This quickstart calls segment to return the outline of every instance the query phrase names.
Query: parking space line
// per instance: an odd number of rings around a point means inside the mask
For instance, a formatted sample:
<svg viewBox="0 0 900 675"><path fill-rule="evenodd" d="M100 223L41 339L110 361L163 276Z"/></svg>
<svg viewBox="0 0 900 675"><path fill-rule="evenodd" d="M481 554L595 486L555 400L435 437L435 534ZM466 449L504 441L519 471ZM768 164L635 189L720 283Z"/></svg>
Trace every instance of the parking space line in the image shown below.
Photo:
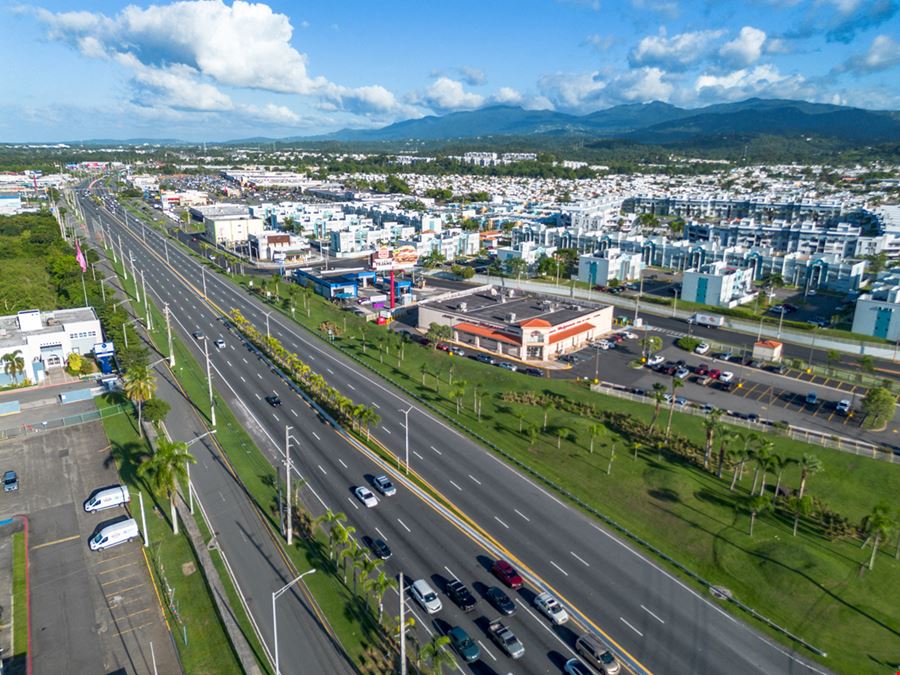
<svg viewBox="0 0 900 675"><path fill-rule="evenodd" d="M147 607L128 614L121 618L120 620L128 619L135 616L154 609L151 607Z"/></svg>
<svg viewBox="0 0 900 675"><path fill-rule="evenodd" d="M126 588L118 590L114 593L119 594L125 593L132 590L146 587L146 583L141 583Z"/></svg>
<svg viewBox="0 0 900 675"><path fill-rule="evenodd" d="M136 578L137 578L137 574L128 574L128 575L114 579L99 582L101 586L111 585Z"/></svg>
<svg viewBox="0 0 900 675"><path fill-rule="evenodd" d="M150 625L154 622L147 622L147 623L121 631L116 632L113 637L119 637L133 631L138 630Z"/></svg>
<svg viewBox="0 0 900 675"><path fill-rule="evenodd" d="M754 383L752 387L748 389L746 389L743 395L746 398L750 396L751 392L753 392L759 385L759 383Z"/></svg>
<svg viewBox="0 0 900 675"><path fill-rule="evenodd" d="M80 538L82 536L79 534L75 534L70 536L58 539L33 546L30 550L33 551L58 544L67 542L75 540Z"/></svg>
<svg viewBox="0 0 900 675"><path fill-rule="evenodd" d="M133 560L132 562L122 565L108 569L97 572L101 575L104 574L121 569L132 566L136 564Z"/></svg>

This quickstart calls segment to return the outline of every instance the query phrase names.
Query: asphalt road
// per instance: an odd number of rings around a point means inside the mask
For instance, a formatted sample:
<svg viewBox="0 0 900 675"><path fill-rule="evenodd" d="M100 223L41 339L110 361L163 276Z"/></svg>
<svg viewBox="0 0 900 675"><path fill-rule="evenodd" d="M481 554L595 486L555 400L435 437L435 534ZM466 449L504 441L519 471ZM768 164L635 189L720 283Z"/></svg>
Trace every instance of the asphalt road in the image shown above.
<svg viewBox="0 0 900 675"><path fill-rule="evenodd" d="M533 583L552 589L582 621L610 641L634 671L735 673L812 671L804 656L777 644L743 623L735 620L701 595L684 585L616 536L564 504L468 439L418 408L409 417L415 468L524 565L523 570ZM335 449L334 432L319 423L297 421L298 433L304 434L296 461L312 486L321 486L323 497L340 504L360 529L381 528L392 544L402 543L403 566L415 576L439 573L446 561L465 550L465 538L428 536L436 531L441 520L420 505L398 509L385 503L364 515L341 500L349 498L349 486L360 483L368 469L351 462L354 453ZM402 410L413 404L388 384L379 381L316 338L275 313L270 319L272 333L354 400L377 406L383 422L374 433L381 441L396 452L402 449ZM132 233L122 232L139 265L148 272L159 295L166 297L189 331L196 326L213 337L216 324L195 290L203 287L198 262L169 246L170 261L179 275L163 263L161 254L151 256ZM281 437L288 405L276 413L255 397L282 386L284 399L299 417L304 407L281 385L270 383L267 371L235 349L235 359L225 358L231 350L217 356L217 368L227 374L227 382L217 382L235 388L234 400L240 400L273 439ZM210 299L225 310L236 307L261 330L265 330L265 309L229 282L210 273L205 275ZM348 466L334 484L325 481L335 457ZM545 638L550 661L557 661L558 641ZM148 231L148 247L162 250L157 235ZM543 672L538 664L527 663L528 672ZM470 570L466 554L459 564ZM525 636L527 655L541 650L528 650L529 637Z"/></svg>

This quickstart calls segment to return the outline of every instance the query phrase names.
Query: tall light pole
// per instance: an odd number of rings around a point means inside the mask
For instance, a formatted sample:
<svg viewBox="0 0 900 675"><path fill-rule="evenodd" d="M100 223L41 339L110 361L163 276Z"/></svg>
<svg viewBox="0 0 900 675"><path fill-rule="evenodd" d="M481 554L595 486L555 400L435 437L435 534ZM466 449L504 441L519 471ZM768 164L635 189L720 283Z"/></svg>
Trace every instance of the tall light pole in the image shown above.
<svg viewBox="0 0 900 675"><path fill-rule="evenodd" d="M118 234L119 250L119 257L121 258L123 269L125 282L128 280L128 272L123 249L122 243L121 234Z"/></svg>
<svg viewBox="0 0 900 675"><path fill-rule="evenodd" d="M640 302L642 297L643 289L643 271L642 267L639 271L639 289L638 296L636 300L635 307L634 319L633 323L636 327L639 314Z"/></svg>
<svg viewBox="0 0 900 675"><path fill-rule="evenodd" d="M170 368L175 368L175 356L173 348L173 342L171 328L169 304L164 302L164 311L167 333L167 340L169 355L169 364Z"/></svg>
<svg viewBox="0 0 900 675"><path fill-rule="evenodd" d="M410 408L406 410L399 410L404 415L405 419L404 425L405 439L405 472L407 476L409 473L409 439L408 416L410 412L414 409L414 406L410 406Z"/></svg>
<svg viewBox="0 0 900 675"><path fill-rule="evenodd" d="M145 276L143 268L141 271L141 282L143 297L143 302L145 310L146 316L146 324L148 330L152 330L152 317L148 300L146 289Z"/></svg>
<svg viewBox="0 0 900 675"><path fill-rule="evenodd" d="M401 675L406 675L407 671L406 660L405 627L404 577L402 570L399 574L399 601L400 605L399 612L400 634L400 669Z"/></svg>
<svg viewBox="0 0 900 675"><path fill-rule="evenodd" d="M270 337L269 319L271 312L272 311L265 313L266 323L266 329L267 339L271 338Z"/></svg>
<svg viewBox="0 0 900 675"><path fill-rule="evenodd" d="M314 568L300 575L281 588L272 593L273 632L275 663L275 675L280 675L280 662L278 648L277 613L276 612L276 600L294 585L308 575L313 573L317 570Z"/></svg>
<svg viewBox="0 0 900 675"><path fill-rule="evenodd" d="M201 275L202 279L203 295L204 299L208 299L207 296L206 282L205 275L205 267L201 267Z"/></svg>
<svg viewBox="0 0 900 675"><path fill-rule="evenodd" d="M287 504L286 531L286 538L288 546L292 546L292 520L291 481L292 465L290 453L290 442L291 438L290 434L291 426L285 425L285 454L286 476Z"/></svg>
<svg viewBox="0 0 900 675"><path fill-rule="evenodd" d="M205 356L208 385L208 393L210 405L210 417L212 426L216 427L215 406L215 401L213 395L213 391L211 377L211 370L208 347L208 341L205 337L203 341L204 345L204 352Z"/></svg>
<svg viewBox="0 0 900 675"><path fill-rule="evenodd" d="M132 252L130 249L129 255L132 271L132 275L135 287L135 298L138 303L142 302L141 301L141 297L135 265L134 257Z"/></svg>
<svg viewBox="0 0 900 675"><path fill-rule="evenodd" d="M785 313L785 309L782 305L781 309L777 333L777 338L781 338L782 326Z"/></svg>

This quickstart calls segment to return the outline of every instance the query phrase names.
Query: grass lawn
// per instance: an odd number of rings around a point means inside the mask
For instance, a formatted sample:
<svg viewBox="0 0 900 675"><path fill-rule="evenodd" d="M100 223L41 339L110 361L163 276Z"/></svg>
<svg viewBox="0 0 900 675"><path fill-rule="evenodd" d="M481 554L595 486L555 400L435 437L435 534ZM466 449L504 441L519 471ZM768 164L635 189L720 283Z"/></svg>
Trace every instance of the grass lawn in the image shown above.
<svg viewBox="0 0 900 675"><path fill-rule="evenodd" d="M166 604L166 614L186 672L193 674L241 673L241 669L219 617L203 575L188 539L185 534L173 535L169 520L170 509L167 499L155 496L135 474L142 457L151 452L147 441L138 437L136 421L132 415L116 415L103 420L120 476L129 486L133 496L133 504L137 504L137 493L143 493L150 544L146 551L151 561L154 579L160 594ZM187 576L182 573L184 563L193 563L196 571ZM185 644L185 626L188 640Z"/></svg>
<svg viewBox="0 0 900 675"><path fill-rule="evenodd" d="M13 632L13 663L20 665L18 672L25 672L24 664L28 650L28 598L26 582L26 552L24 532L17 532L12 535L13 557Z"/></svg>
<svg viewBox="0 0 900 675"><path fill-rule="evenodd" d="M648 422L653 414L650 406L596 394L574 382L531 378L408 343L399 366L396 341L384 328L365 323L317 297L311 298L309 318L300 291L282 284L280 293L295 292L296 319L319 334L318 327L325 320L348 328L334 344L468 430L478 429L479 435L545 477L561 485L596 510L615 520L709 581L729 588L735 597L826 652L826 666L844 672L883 672L886 664L896 661L900 642L900 606L886 589L900 588L900 564L893 557L896 533L886 542L872 572L862 570L870 550L860 551L860 539L830 541L821 535L818 524L804 519L797 537L791 536L792 517L780 511L759 516L752 539L748 534L749 514L740 504L748 492L754 469L750 467L734 493L729 491L730 471L723 481L673 455L643 449L634 460L627 440L608 430L589 453L590 427L597 420L557 410L549 410L547 428L531 446L528 427L543 428L544 410L536 406L503 402L501 394L514 391L554 394L604 410L624 412ZM810 478L807 493L824 501L830 508L857 524L878 502L894 503L900 480L900 467L775 436L777 454L792 459L811 452L821 458L826 470ZM675 413L674 432L703 446L703 419ZM448 399L450 371L455 382L467 381L461 414L456 414L456 401ZM800 470L793 464L784 473L783 485L796 489ZM475 386L483 397L480 421L472 411ZM559 429L568 430L569 437L559 441ZM612 448L617 452L608 476ZM526 433L519 433L520 417ZM363 352L362 335L369 346Z"/></svg>

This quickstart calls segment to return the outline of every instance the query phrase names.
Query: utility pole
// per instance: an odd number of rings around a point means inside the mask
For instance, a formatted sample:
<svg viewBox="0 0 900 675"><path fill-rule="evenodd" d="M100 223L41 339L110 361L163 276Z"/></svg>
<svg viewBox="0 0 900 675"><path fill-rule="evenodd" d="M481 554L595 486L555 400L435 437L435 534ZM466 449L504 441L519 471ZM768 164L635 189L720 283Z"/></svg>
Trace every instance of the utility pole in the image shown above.
<svg viewBox="0 0 900 675"><path fill-rule="evenodd" d="M136 272L134 258L133 253L130 249L129 254L129 258L131 263L132 273L132 277L134 281L136 301L139 303L141 302L140 292L137 281L137 276Z"/></svg>
<svg viewBox="0 0 900 675"><path fill-rule="evenodd" d="M208 299L207 296L206 282L205 275L205 267L201 267L201 272L203 291L203 295L204 299Z"/></svg>
<svg viewBox="0 0 900 675"><path fill-rule="evenodd" d="M167 264L170 264L169 258L169 254L168 250L167 241L168 240L164 239L164 243L165 255Z"/></svg>
<svg viewBox="0 0 900 675"><path fill-rule="evenodd" d="M266 329L267 339L271 338L270 337L269 317L271 313L272 312L269 312L265 314L266 320Z"/></svg>
<svg viewBox="0 0 900 675"><path fill-rule="evenodd" d="M404 426L405 436L405 472L407 476L409 473L409 439L408 418L409 412L413 410L414 406L410 406L410 408L406 410L400 410L400 412L404 414L405 420Z"/></svg>
<svg viewBox="0 0 900 675"><path fill-rule="evenodd" d="M639 315L640 302L642 297L643 289L643 269L639 269L639 289L638 296L635 303L635 311L633 324L636 326Z"/></svg>
<svg viewBox="0 0 900 675"><path fill-rule="evenodd" d="M173 348L173 342L171 328L169 304L164 302L164 311L167 333L167 339L169 355L169 364L170 368L175 368L175 356Z"/></svg>
<svg viewBox="0 0 900 675"><path fill-rule="evenodd" d="M152 330L152 318L147 295L146 287L144 270L142 268L141 273L141 282L145 312L146 316L146 323L148 331Z"/></svg>
<svg viewBox="0 0 900 675"><path fill-rule="evenodd" d="M400 671L401 675L406 675L407 671L406 660L405 629L404 577L403 572L399 572L399 592L400 612L399 616L400 630Z"/></svg>
<svg viewBox="0 0 900 675"><path fill-rule="evenodd" d="M206 362L206 366L208 385L208 393L210 405L210 416L212 426L216 427L215 408L215 403L213 395L213 391L211 377L211 371L208 347L208 340L204 338L203 342L204 344L204 351Z"/></svg>
<svg viewBox="0 0 900 675"><path fill-rule="evenodd" d="M124 275L124 280L127 281L128 279L128 272L123 249L122 243L121 234L118 234L119 248L119 252L122 263Z"/></svg>
<svg viewBox="0 0 900 675"><path fill-rule="evenodd" d="M288 546L292 546L292 512L291 480L292 466L290 452L290 434L291 426L285 426L285 453L286 475L287 504L286 525L286 537Z"/></svg>

